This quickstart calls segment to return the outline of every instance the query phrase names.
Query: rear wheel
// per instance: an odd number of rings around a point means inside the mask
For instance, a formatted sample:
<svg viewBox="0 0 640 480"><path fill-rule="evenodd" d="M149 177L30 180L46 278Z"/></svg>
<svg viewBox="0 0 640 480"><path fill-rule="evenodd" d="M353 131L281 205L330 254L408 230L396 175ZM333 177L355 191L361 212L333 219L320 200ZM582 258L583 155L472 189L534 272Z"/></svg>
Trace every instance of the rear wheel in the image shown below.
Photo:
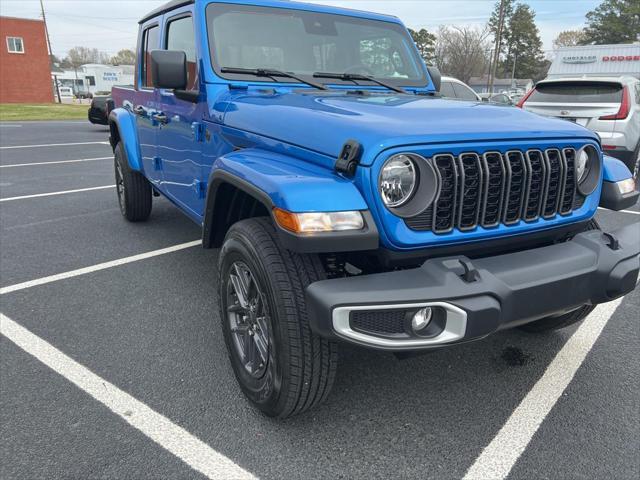
<svg viewBox="0 0 640 480"><path fill-rule="evenodd" d="M337 366L337 345L314 334L309 326L304 296L305 286L324 277L324 270L317 255L303 255L288 251L280 245L275 230L268 218L254 218L241 221L232 226L226 236L220 255L218 273L219 302L223 333L234 373L243 391L252 404L269 416L284 418L301 413L321 403L327 396L333 384Z"/></svg>
<svg viewBox="0 0 640 480"><path fill-rule="evenodd" d="M150 184L146 178L139 172L131 170L127 161L122 142L119 142L116 146L114 151L115 155L115 177L118 200L121 212L126 219L132 222L146 221L150 215L152 207L152 189Z"/></svg>
<svg viewBox="0 0 640 480"><path fill-rule="evenodd" d="M547 317L521 326L518 328L531 333L539 333L564 328L581 321L589 315L594 309L596 305L584 305L570 312L555 316ZM599 225L595 219L589 222L585 228L585 231L594 230L600 230Z"/></svg>

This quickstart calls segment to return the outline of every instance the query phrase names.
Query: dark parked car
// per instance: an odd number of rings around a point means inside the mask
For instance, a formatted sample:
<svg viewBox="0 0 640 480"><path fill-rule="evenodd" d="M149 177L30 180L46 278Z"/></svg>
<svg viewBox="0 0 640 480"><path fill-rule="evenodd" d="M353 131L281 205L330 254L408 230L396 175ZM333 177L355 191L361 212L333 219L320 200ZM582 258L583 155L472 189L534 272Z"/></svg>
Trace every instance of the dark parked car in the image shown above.
<svg viewBox="0 0 640 480"><path fill-rule="evenodd" d="M111 97L111 92L99 91L94 94L88 113L88 119L92 124L108 125L108 119L110 111L113 109L113 103Z"/></svg>

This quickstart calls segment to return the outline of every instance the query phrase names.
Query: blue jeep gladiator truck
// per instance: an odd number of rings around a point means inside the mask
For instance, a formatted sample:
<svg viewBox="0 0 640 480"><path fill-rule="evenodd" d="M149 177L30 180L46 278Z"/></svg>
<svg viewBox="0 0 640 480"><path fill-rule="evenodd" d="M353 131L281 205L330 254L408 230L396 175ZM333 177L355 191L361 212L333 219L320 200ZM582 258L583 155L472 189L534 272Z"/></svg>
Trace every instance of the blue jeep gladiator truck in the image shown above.
<svg viewBox="0 0 640 480"><path fill-rule="evenodd" d="M545 118L517 109L483 103L446 100L439 95L440 73L424 64L406 28L398 19L384 15L285 1L229 0L176 0L150 13L140 21L135 86L113 89L114 108L109 118L119 205L127 221L147 221L154 196L163 195L201 227L204 248L219 248L217 293L222 330L235 375L248 400L269 416L286 417L305 411L326 399L336 374L338 342L410 354L482 338L503 328L520 327L536 333L580 322L597 305L629 293L638 281L640 245L638 224L604 233L593 219L598 207L619 210L633 205L639 196L629 170L620 162L604 155L597 135L568 121Z"/></svg>

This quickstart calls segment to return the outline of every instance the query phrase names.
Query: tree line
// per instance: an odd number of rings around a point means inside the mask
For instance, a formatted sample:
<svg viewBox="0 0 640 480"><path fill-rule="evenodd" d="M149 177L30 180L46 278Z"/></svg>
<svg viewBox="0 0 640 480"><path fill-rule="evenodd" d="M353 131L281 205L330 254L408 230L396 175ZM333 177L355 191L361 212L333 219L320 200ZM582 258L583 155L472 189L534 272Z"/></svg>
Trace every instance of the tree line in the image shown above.
<svg viewBox="0 0 640 480"><path fill-rule="evenodd" d="M488 23L482 27L467 27L441 26L434 34L425 29L409 30L421 55L428 64L434 64L443 72L468 83L471 77L488 74L492 60L495 39L498 33L501 1L497 0ZM542 40L535 19L535 12L530 6L515 0L504 0L501 40L497 50L498 54L496 77L511 78L530 78L536 81L545 77L550 64L544 53ZM561 32L554 41L554 48L578 45L631 43L640 40L640 0L604 0L601 5L586 14L586 28Z"/></svg>
<svg viewBox="0 0 640 480"><path fill-rule="evenodd" d="M132 49L122 49L116 55L111 56L95 48L78 46L69 50L66 57L61 59L52 54L51 60L53 64L61 68L66 68L71 69L80 67L82 65L88 64L125 65L134 65L136 60L136 52Z"/></svg>

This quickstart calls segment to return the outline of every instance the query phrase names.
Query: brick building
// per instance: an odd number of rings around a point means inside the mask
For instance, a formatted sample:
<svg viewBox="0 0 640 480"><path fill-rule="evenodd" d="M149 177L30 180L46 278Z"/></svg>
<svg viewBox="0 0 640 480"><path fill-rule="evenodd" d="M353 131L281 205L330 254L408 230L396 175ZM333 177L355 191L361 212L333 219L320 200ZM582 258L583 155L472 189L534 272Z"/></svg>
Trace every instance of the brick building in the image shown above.
<svg viewBox="0 0 640 480"><path fill-rule="evenodd" d="M53 93L44 21L0 16L0 103L53 103Z"/></svg>

